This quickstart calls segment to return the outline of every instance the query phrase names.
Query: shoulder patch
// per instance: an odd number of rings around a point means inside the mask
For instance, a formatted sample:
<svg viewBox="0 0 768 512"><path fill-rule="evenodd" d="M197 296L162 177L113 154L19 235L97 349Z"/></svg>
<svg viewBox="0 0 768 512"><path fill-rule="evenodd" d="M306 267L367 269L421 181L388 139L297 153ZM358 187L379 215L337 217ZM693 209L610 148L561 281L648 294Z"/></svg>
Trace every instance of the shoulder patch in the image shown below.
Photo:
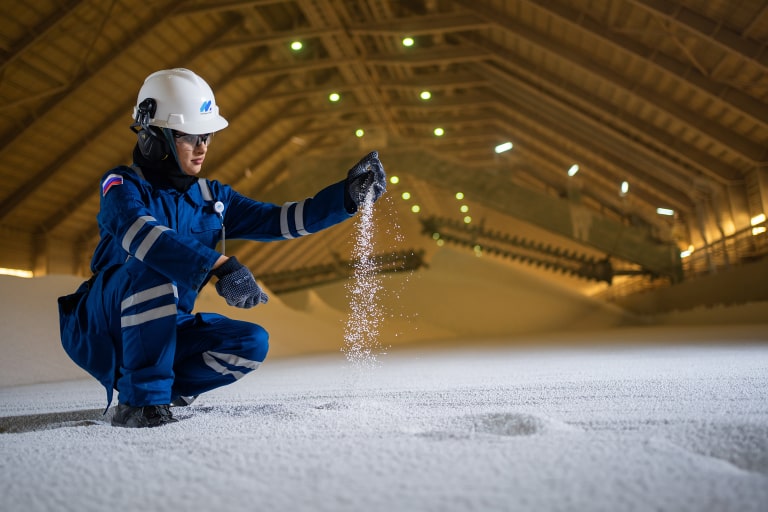
<svg viewBox="0 0 768 512"><path fill-rule="evenodd" d="M111 174L106 177L102 183L102 197L106 196L107 192L114 186L123 185L123 177L118 174Z"/></svg>

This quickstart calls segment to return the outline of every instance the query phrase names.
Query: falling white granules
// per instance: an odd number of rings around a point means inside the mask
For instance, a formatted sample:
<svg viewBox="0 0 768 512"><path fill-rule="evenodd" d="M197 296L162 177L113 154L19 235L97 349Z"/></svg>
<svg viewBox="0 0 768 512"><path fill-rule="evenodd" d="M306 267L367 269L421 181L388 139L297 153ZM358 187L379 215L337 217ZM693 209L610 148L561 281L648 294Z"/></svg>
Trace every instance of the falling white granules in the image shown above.
<svg viewBox="0 0 768 512"><path fill-rule="evenodd" d="M380 350L379 329L383 315L378 303L378 294L382 287L381 280L378 274L373 252L375 228L373 220L373 205L372 192L369 192L359 210L356 225L355 242L353 250L353 276L346 286L350 307L350 311L345 328L345 346L343 350L349 362L358 367L367 368L377 366L377 356Z"/></svg>

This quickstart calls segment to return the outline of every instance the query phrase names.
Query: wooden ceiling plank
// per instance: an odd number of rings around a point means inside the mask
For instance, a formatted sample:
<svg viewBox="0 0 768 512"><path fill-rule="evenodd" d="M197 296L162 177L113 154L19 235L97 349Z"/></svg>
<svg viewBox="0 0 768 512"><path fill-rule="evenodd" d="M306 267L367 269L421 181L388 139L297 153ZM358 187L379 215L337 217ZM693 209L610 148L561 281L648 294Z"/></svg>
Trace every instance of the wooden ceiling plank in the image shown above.
<svg viewBox="0 0 768 512"><path fill-rule="evenodd" d="M731 55L740 59L748 61L757 66L764 72L768 72L768 54L763 53L763 46L731 30L718 21L712 20L681 5L663 0L627 0L632 4L643 9L652 14L672 23L677 26L708 40L712 44ZM768 4L763 8L763 13L768 12Z"/></svg>
<svg viewBox="0 0 768 512"><path fill-rule="evenodd" d="M441 13L423 16L412 16L362 24L353 25L348 28L349 33L356 35L363 35L412 36L432 34L442 34L482 29L489 27L491 23L467 13L456 14L452 13Z"/></svg>
<svg viewBox="0 0 768 512"><path fill-rule="evenodd" d="M357 38L345 32L336 36L328 36L321 38L324 46L331 58L346 58L351 49L361 60L339 68L339 73L349 82L363 81L368 87L354 92L359 102L371 105L371 114L374 119L387 126L392 133L401 133L401 128L388 108L385 96L377 86L377 78L374 71L365 64L368 58L367 49ZM313 24L323 24L342 25L342 11L337 12L327 0L303 0L299 3L307 19Z"/></svg>
<svg viewBox="0 0 768 512"><path fill-rule="evenodd" d="M505 67L498 67L487 64L480 65L489 75L489 80L501 80L511 82L514 87L524 88L533 94L543 94L546 99L558 99L564 106L571 105L570 109L577 115L582 115L572 106L577 106L597 119L609 119L611 124L619 128L624 137L625 143L646 153L658 153L660 148L680 162L685 162L690 168L680 164L676 164L679 173L693 175L697 171L714 179L724 185L743 186L743 177L740 172L733 168L725 165L694 147L676 139L671 146L669 134L639 119L628 119L616 114L616 108L600 98L581 91L577 93L561 84L561 81L541 70L534 72L527 69L523 63L500 51L496 62L500 66L510 66L515 72L525 76L526 80L517 77ZM490 51L496 52L492 42L484 42L485 47Z"/></svg>
<svg viewBox="0 0 768 512"><path fill-rule="evenodd" d="M290 42L296 40L304 40L323 37L343 33L342 27L322 27L320 28L301 28L293 30L270 32L257 37L253 36L230 38L211 46L210 50L215 51L227 49L234 49L263 46L267 46L273 44Z"/></svg>
<svg viewBox="0 0 768 512"><path fill-rule="evenodd" d="M759 29L764 24L766 19L768 19L768 4L765 4L762 8L760 12L753 18L751 22L742 32L742 36L746 38L753 38L753 32ZM765 48L764 44L760 52L764 52Z"/></svg>
<svg viewBox="0 0 768 512"><path fill-rule="evenodd" d="M201 14L209 14L218 12L239 11L276 4L285 3L285 0L238 0L223 2L211 2L199 3L195 0L189 0L185 2L179 2L179 7L167 15L172 16L189 16Z"/></svg>
<svg viewBox="0 0 768 512"><path fill-rule="evenodd" d="M743 176L739 171L715 159L710 155L680 140L676 140L670 145L670 134L642 120L615 115L615 107L598 97L575 93L563 87L552 77L540 72L537 77L547 85L542 93L567 105L575 106L590 114L595 119L602 120L601 123L614 126L616 132L628 146L650 155L666 154L665 158L669 159L679 174L693 178L699 173L710 177L725 186L743 186ZM533 94L539 89L538 82L527 83L513 76L506 70L485 66L493 75L506 80L511 80L515 87L526 88ZM579 116L578 110L573 110ZM521 69L516 67L517 72Z"/></svg>
<svg viewBox="0 0 768 512"><path fill-rule="evenodd" d="M87 66L82 67L80 73L59 93L54 95L36 112L28 115L26 119L20 120L20 125L26 128L21 130L15 130L1 139L0 146L0 154L26 135L28 130L34 129L35 121L44 116L44 113L53 109L57 106L72 92L76 90L94 76L101 72L115 60L128 53L133 44L126 44L115 54L106 55L102 59ZM131 43L135 42L156 30L158 26L162 24L165 19L161 16L154 16L154 23L149 23L138 33L132 34ZM0 204L0 220L2 220L4 210ZM171 10L179 9L180 4Z"/></svg>
<svg viewBox="0 0 768 512"><path fill-rule="evenodd" d="M559 115L551 106L546 106L540 98L534 101L529 97L521 96L513 105L500 103L499 107L507 111L507 115L517 115L522 112L522 117L533 122L547 132L554 141L561 140L553 146L562 148L564 142L580 149L579 153L596 156L612 163L615 169L602 165L597 172L602 176L612 176L615 190L624 179L629 179L635 183L654 190L656 196L678 209L691 211L693 200L688 194L690 182L678 178L671 182L675 176L671 175L664 181L652 175L648 170L653 169L656 162L632 152L608 130L602 128L598 122L566 122L566 116ZM574 152L564 157L564 161L579 161ZM504 91L507 95L516 94L512 88L508 88ZM529 105L536 105L535 109L528 108ZM509 125L514 128L514 124Z"/></svg>
<svg viewBox="0 0 768 512"><path fill-rule="evenodd" d="M693 68L685 66L654 48L648 48L627 37L608 31L602 26L585 16L580 16L578 11L551 4L543 5L535 4L537 8L557 18L561 23L565 23L603 41L617 50L634 57L642 59L652 65L658 70L705 94L713 101L763 126L768 128L768 105L727 84L718 83L709 76L694 62ZM712 36L705 36L707 40L712 41ZM530 4L535 5L531 0L525 0Z"/></svg>
<svg viewBox="0 0 768 512"><path fill-rule="evenodd" d="M4 71L6 67L20 58L32 47L36 44L41 41L71 15L79 5L86 3L86 0L71 0L66 4L58 8L55 12L49 15L44 21L33 28L27 30L26 35L23 39L15 44L11 51L4 55L0 64L0 74Z"/></svg>
<svg viewBox="0 0 768 512"><path fill-rule="evenodd" d="M493 21L500 28L514 37L523 39L557 58L577 67L584 72L606 84L618 88L673 117L690 129L698 132L713 142L722 146L748 160L754 165L759 165L765 155L765 148L761 145L748 140L715 123L704 123L699 116L668 98L663 97L656 92L593 62L588 56L554 42L542 34L496 10L482 6L468 0L453 0L457 3Z"/></svg>

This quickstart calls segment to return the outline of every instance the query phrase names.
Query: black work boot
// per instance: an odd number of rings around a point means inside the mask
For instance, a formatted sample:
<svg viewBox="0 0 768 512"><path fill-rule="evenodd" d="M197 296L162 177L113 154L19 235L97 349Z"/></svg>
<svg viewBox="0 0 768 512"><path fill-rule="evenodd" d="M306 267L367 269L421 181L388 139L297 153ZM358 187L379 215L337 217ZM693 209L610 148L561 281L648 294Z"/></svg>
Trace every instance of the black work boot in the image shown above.
<svg viewBox="0 0 768 512"><path fill-rule="evenodd" d="M198 397L198 395L194 395L192 396L180 396L172 400L170 404L171 407L185 407L191 405Z"/></svg>
<svg viewBox="0 0 768 512"><path fill-rule="evenodd" d="M155 427L179 421L173 418L169 405L154 405L135 407L125 404L119 403L116 408L110 424L114 426L133 428L138 428Z"/></svg>

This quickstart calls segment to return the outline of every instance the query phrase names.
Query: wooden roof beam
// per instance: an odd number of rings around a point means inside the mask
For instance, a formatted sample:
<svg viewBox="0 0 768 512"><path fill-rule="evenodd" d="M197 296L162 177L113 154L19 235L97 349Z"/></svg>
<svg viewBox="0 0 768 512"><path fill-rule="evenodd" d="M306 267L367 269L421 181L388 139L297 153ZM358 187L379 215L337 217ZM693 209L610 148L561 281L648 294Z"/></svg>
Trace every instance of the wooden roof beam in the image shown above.
<svg viewBox="0 0 768 512"><path fill-rule="evenodd" d="M475 43L493 53L496 66L489 64L482 64L483 69L495 76L511 80L519 87L525 87L532 91L541 89L542 85L548 90L550 95L591 114L597 118L610 119L610 124L620 128L623 133L633 135L626 138L627 143L647 153L659 153L659 146L679 161L691 166L690 173L694 169L713 178L724 185L741 183L743 177L738 170L724 165L696 148L676 139L674 145L669 144L670 135L656 127L639 119L626 120L616 113L616 108L598 96L582 90L577 92L562 85L563 80L542 70L530 71L530 64L509 54L489 40L475 40ZM522 80L514 75L510 69L526 78Z"/></svg>
<svg viewBox="0 0 768 512"><path fill-rule="evenodd" d="M757 66L764 72L768 72L768 55L764 51L764 46L750 40L731 30L721 22L713 20L677 4L662 0L627 0L632 4L652 14L701 37L705 38L718 47L732 56L748 61ZM763 15L768 12L768 4L763 8Z"/></svg>
<svg viewBox="0 0 768 512"><path fill-rule="evenodd" d="M696 131L713 142L722 146L756 165L764 158L765 148L742 137L714 123L702 123L700 117L680 106L670 99L660 96L654 91L596 64L587 56L575 50L554 42L544 35L502 13L497 10L478 5L470 0L453 0L457 3L495 23L500 28L514 37L521 38L543 50L553 56L575 66L604 83L618 88L677 119L691 129Z"/></svg>

